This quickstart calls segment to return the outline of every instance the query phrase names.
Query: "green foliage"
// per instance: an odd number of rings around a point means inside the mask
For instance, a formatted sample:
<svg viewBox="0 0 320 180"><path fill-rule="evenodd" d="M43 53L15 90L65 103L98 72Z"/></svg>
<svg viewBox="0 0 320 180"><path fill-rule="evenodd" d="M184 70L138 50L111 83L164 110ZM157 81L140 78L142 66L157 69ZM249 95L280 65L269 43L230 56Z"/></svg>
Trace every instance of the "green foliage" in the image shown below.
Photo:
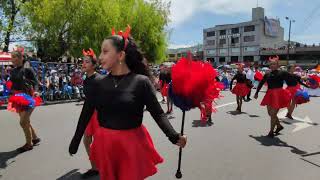
<svg viewBox="0 0 320 180"><path fill-rule="evenodd" d="M69 54L77 57L81 56L81 49L92 47L98 55L102 40L111 34L112 26L117 30L124 30L128 24L132 27L132 35L149 61L154 62L165 61L166 44L167 36L164 29L168 21L168 5L159 0L150 0L146 2L143 0L55 0L31 0L25 4L23 11L23 15L27 17L30 22L31 26L28 33L30 38L35 40L36 44L40 49L40 53L47 59L51 58L55 59L68 52Z"/></svg>

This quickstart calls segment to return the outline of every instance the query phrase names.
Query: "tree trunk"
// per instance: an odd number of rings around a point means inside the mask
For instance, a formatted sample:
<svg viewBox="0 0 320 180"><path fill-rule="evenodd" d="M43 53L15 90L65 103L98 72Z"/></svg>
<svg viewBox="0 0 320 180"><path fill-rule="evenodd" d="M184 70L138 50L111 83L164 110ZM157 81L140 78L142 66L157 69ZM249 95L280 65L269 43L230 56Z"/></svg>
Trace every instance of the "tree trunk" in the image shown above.
<svg viewBox="0 0 320 180"><path fill-rule="evenodd" d="M3 50L4 52L8 52L9 50L10 39L11 33L14 27L15 18L17 13L17 12L14 0L10 0L11 8L11 15L10 20L6 34L5 39L5 45Z"/></svg>

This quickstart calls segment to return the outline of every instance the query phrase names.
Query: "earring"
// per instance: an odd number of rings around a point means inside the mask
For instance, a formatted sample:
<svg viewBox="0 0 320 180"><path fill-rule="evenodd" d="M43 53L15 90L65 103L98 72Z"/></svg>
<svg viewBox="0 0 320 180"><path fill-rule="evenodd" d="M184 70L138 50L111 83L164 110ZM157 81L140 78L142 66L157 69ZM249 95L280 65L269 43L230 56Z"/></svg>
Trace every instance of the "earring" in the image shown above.
<svg viewBox="0 0 320 180"><path fill-rule="evenodd" d="M122 61L119 61L119 64L122 65Z"/></svg>

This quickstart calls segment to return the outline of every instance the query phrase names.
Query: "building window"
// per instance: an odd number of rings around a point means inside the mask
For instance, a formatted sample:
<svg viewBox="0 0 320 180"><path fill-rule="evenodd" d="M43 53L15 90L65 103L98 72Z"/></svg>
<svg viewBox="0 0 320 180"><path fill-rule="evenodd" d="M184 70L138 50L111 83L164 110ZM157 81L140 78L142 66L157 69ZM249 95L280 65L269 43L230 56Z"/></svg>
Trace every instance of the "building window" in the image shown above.
<svg viewBox="0 0 320 180"><path fill-rule="evenodd" d="M207 50L207 55L213 56L216 55L216 50Z"/></svg>
<svg viewBox="0 0 320 180"><path fill-rule="evenodd" d="M226 30L220 30L220 35L226 35Z"/></svg>
<svg viewBox="0 0 320 180"><path fill-rule="evenodd" d="M170 59L171 58L173 58L177 55L175 54L169 54Z"/></svg>
<svg viewBox="0 0 320 180"><path fill-rule="evenodd" d="M224 54L228 52L228 50L226 49L221 49L219 50L220 54Z"/></svg>
<svg viewBox="0 0 320 180"><path fill-rule="evenodd" d="M207 32L207 37L210 37L215 36L215 31L210 31L212 32Z"/></svg>
<svg viewBox="0 0 320 180"><path fill-rule="evenodd" d="M219 45L223 45L226 44L226 39L220 39L219 41Z"/></svg>
<svg viewBox="0 0 320 180"><path fill-rule="evenodd" d="M239 28L232 28L231 30L232 34L236 34L239 33Z"/></svg>
<svg viewBox="0 0 320 180"><path fill-rule="evenodd" d="M219 62L225 62L225 57L220 57L219 60Z"/></svg>
<svg viewBox="0 0 320 180"><path fill-rule="evenodd" d="M244 42L254 42L255 40L255 36L253 35L251 36L244 36Z"/></svg>
<svg viewBox="0 0 320 180"><path fill-rule="evenodd" d="M239 37L232 37L231 40L231 44L235 44L239 43Z"/></svg>
<svg viewBox="0 0 320 180"><path fill-rule="evenodd" d="M258 48L256 47L244 47L244 51L247 52L254 52L258 50Z"/></svg>
<svg viewBox="0 0 320 180"><path fill-rule="evenodd" d="M238 56L231 56L231 62L233 63L238 62Z"/></svg>
<svg viewBox="0 0 320 180"><path fill-rule="evenodd" d="M249 26L245 26L244 28L244 32L250 32L255 31L255 26L253 25Z"/></svg>
<svg viewBox="0 0 320 180"><path fill-rule="evenodd" d="M215 44L215 40L207 40L207 45L210 46L214 46Z"/></svg>
<svg viewBox="0 0 320 180"><path fill-rule="evenodd" d="M254 56L244 56L244 62L254 62Z"/></svg>
<svg viewBox="0 0 320 180"><path fill-rule="evenodd" d="M231 52L234 53L240 53L240 48L231 48Z"/></svg>

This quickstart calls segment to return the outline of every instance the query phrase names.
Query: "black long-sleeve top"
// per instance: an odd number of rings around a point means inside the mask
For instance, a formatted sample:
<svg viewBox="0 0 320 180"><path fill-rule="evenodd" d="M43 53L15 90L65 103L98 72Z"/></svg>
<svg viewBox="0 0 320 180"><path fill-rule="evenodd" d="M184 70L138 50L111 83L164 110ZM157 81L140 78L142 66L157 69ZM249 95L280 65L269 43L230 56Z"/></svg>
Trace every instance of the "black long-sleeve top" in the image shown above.
<svg viewBox="0 0 320 180"><path fill-rule="evenodd" d="M154 87L148 77L142 75L138 75L130 72L128 75L120 76L114 76L110 74L106 76L100 76L94 77L94 79L90 81L90 90L87 91L88 97L83 107L79 120L75 134L71 143L69 151L75 153L77 150L84 132L95 109L98 111L98 119L100 127L119 130L132 129L140 127L142 123L144 106L146 105L147 109L151 114L153 118L172 143L176 144L179 138L179 134L173 129L159 103L156 96Z"/></svg>
<svg viewBox="0 0 320 180"><path fill-rule="evenodd" d="M308 87L303 81L302 83L301 77L295 74L288 74L288 76L286 82L287 86L289 87L293 87L298 85L298 83L306 87Z"/></svg>
<svg viewBox="0 0 320 180"><path fill-rule="evenodd" d="M236 80L238 84L239 83L245 83L247 79L245 74L238 72L237 73L232 79L230 83L230 89L232 89L232 87L234 80Z"/></svg>
<svg viewBox="0 0 320 180"><path fill-rule="evenodd" d="M266 73L263 78L260 82L257 88L256 94L258 94L265 82L266 83L267 81L268 89L284 88L283 87L284 81L288 82L289 73L287 71L283 71L275 70L269 73Z"/></svg>
<svg viewBox="0 0 320 180"><path fill-rule="evenodd" d="M38 87L38 82L33 70L30 68L25 68L21 66L22 67L17 67L12 70L10 75L10 79L12 82L12 90L17 91L22 91L26 93L29 93L31 89L32 89L37 91Z"/></svg>
<svg viewBox="0 0 320 180"><path fill-rule="evenodd" d="M171 71L168 71L165 73L164 82L168 84L170 83L172 79L171 78Z"/></svg>

